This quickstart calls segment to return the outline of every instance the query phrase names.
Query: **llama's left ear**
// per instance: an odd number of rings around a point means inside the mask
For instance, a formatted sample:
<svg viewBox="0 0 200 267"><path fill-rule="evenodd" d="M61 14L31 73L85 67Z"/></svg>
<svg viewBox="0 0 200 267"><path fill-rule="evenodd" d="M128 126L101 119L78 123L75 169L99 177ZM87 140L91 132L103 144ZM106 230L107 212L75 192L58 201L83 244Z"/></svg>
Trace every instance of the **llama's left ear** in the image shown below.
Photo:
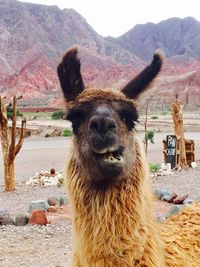
<svg viewBox="0 0 200 267"><path fill-rule="evenodd" d="M74 101L79 94L84 90L84 85L81 74L80 69L81 66L80 61L77 55L78 55L78 51L75 47L67 52L63 58L61 63L59 64L57 68L57 72L64 95L65 98L67 102L70 101Z"/></svg>
<svg viewBox="0 0 200 267"><path fill-rule="evenodd" d="M128 98L134 99L138 98L138 97L150 84L159 73L161 69L163 60L161 54L157 53L155 53L153 57L153 59L150 65L148 66L141 72L123 88L122 91Z"/></svg>

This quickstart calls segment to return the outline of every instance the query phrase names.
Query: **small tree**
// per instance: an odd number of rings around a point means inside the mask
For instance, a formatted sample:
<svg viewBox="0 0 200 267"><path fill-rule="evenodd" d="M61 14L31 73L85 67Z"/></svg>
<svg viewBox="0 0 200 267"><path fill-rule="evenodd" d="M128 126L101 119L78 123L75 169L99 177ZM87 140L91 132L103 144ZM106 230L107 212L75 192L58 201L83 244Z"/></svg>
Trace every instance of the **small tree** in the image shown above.
<svg viewBox="0 0 200 267"><path fill-rule="evenodd" d="M149 99L146 101L145 116L144 129L145 133L144 140L145 152L147 156L148 147L148 143L150 140L150 143L154 144L154 139L153 141L154 135L154 131L150 130L147 130L148 115L148 111L149 103L150 99Z"/></svg>
<svg viewBox="0 0 200 267"><path fill-rule="evenodd" d="M55 120L63 119L63 116L66 114L61 110L57 111L56 111L52 113L51 118Z"/></svg>
<svg viewBox="0 0 200 267"><path fill-rule="evenodd" d="M152 143L153 145L154 143L154 138L153 140L154 136L154 131L150 130L148 131L146 131L145 136L145 141L144 139L145 147L145 152L147 155L148 147L148 142Z"/></svg>
<svg viewBox="0 0 200 267"><path fill-rule="evenodd" d="M25 137L26 121L25 119L22 120L21 125L21 130L19 139L17 145L16 142L16 130L17 108L17 99L23 98L14 96L13 98L12 111L13 109L12 120L11 132L9 135L9 130L7 112L7 108L5 103L4 102L2 97L0 95L0 132L2 148L4 163L4 168L5 190L8 191L12 191L15 189L14 168L14 161L16 156L20 150L23 144L24 138Z"/></svg>

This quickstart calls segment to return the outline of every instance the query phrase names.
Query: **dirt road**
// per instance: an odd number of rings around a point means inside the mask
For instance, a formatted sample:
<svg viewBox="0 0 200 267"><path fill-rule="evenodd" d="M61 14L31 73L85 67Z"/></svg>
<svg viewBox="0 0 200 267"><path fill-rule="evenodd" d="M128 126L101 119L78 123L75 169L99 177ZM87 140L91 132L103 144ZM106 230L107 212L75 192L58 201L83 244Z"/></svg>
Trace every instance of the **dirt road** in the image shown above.
<svg viewBox="0 0 200 267"><path fill-rule="evenodd" d="M54 137L50 138L36 137L26 138L22 148L19 154L17 155L15 163L15 168L16 182L18 183L24 181L26 181L29 177L42 170L49 170L50 168L54 168L59 171L63 170L64 165L66 158L67 151L69 147L71 138L67 137ZM166 138L167 133L155 133L154 144L149 144L148 154L148 158L149 162L154 162L163 163L163 147L162 140ZM185 138L194 139L196 147L196 160L200 159L200 133L196 132L189 132L185 133ZM0 151L0 185L4 184L3 177L3 162L1 150ZM141 139L142 141L144 133L139 133Z"/></svg>

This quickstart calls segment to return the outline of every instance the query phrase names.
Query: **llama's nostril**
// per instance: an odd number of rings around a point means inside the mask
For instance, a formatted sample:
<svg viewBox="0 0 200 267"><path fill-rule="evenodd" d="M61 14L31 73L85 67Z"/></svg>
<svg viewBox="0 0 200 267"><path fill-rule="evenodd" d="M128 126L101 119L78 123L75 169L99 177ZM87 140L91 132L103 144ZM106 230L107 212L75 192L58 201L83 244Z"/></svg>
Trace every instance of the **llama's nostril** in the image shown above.
<svg viewBox="0 0 200 267"><path fill-rule="evenodd" d="M90 122L89 128L92 130L98 130L98 125L97 121L93 120Z"/></svg>
<svg viewBox="0 0 200 267"><path fill-rule="evenodd" d="M116 124L114 120L112 118L100 116L93 116L95 117L91 118L89 125L89 129L93 131L95 131L102 135L106 134L108 131L112 131L112 130L116 129Z"/></svg>
<svg viewBox="0 0 200 267"><path fill-rule="evenodd" d="M114 121L115 120L109 119L111 120L107 120L106 125L107 123L106 128L108 130L112 130L116 129L116 125Z"/></svg>

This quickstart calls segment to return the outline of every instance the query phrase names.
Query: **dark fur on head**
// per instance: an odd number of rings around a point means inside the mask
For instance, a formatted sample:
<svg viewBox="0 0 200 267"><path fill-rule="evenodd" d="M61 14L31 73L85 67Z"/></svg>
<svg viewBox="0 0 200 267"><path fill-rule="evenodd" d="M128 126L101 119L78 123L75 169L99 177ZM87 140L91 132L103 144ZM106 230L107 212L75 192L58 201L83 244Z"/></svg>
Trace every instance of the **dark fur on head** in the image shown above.
<svg viewBox="0 0 200 267"><path fill-rule="evenodd" d="M160 71L162 66L162 57L159 53L155 53L153 57L153 60L149 66L148 66L140 73L125 86L122 91L128 98L134 98L134 99L138 97L140 93L142 93L150 84Z"/></svg>
<svg viewBox="0 0 200 267"><path fill-rule="evenodd" d="M85 87L81 76L80 69L81 66L80 61L77 55L79 51L75 48L73 48L64 55L62 62L58 65L57 70L57 72L60 82L65 98L67 101L71 101L75 100L76 97L84 88Z"/></svg>
<svg viewBox="0 0 200 267"><path fill-rule="evenodd" d="M67 52L63 58L61 63L58 66L57 71L60 82L66 101L75 101L78 95L83 91L85 87L82 78L80 70L81 65L78 56L77 57L78 52L77 48L73 48ZM148 66L133 79L122 89L123 94L130 99L136 99L144 91L145 91L160 71L162 66L162 57L159 53L155 53L152 61L150 65Z"/></svg>

